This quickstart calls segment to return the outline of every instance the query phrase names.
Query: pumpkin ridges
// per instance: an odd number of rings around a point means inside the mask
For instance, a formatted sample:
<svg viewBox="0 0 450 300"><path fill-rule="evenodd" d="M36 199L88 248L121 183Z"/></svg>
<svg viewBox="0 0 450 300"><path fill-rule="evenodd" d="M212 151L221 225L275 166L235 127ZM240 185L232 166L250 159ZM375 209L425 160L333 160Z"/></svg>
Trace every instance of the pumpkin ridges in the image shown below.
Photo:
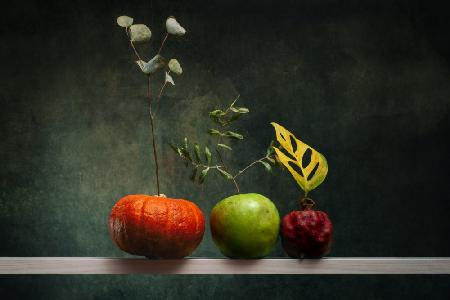
<svg viewBox="0 0 450 300"><path fill-rule="evenodd" d="M190 205L190 209L193 215L195 215L195 232L199 232L199 226L200 221L196 212L196 207L194 205Z"/></svg>
<svg viewBox="0 0 450 300"><path fill-rule="evenodd" d="M204 233L204 216L200 209L192 202L182 199L177 199L165 198L143 195L129 195L119 200L113 208L110 215L109 223L109 227L112 239L121 249L132 254L168 258L179 258L190 254L199 245Z"/></svg>

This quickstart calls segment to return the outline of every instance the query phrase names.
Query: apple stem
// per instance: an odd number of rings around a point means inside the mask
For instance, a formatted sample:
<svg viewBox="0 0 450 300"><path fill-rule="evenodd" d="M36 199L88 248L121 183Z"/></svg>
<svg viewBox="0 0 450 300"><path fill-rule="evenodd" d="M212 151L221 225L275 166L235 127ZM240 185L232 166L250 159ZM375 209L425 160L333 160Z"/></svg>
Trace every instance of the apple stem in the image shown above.
<svg viewBox="0 0 450 300"><path fill-rule="evenodd" d="M302 197L304 198L299 199L300 205L303 210L308 210L314 207L315 203L311 198L307 197Z"/></svg>

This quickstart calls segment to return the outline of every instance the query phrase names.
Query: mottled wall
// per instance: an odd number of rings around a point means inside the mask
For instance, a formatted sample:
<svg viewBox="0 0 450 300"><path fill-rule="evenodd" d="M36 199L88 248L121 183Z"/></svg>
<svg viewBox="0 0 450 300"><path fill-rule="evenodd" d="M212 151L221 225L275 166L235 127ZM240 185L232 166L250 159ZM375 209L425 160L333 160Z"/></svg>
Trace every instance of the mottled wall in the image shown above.
<svg viewBox="0 0 450 300"><path fill-rule="evenodd" d="M173 14L188 30L186 37L169 40L164 52L167 57L177 57L183 65L184 73L162 99L161 110L157 120L158 149L161 154L162 191L169 196L193 199L207 215L217 201L234 192L233 185L218 176L209 178L202 188L187 181L188 173L166 144L186 136L203 143L211 142L204 132L210 127L207 111L228 104L238 93L251 112L236 128L246 134L246 142L234 144L230 163L236 170L261 155L274 135L269 121L278 121L328 157L330 171L327 180L312 194L320 209L327 211L335 224L335 242L331 256L450 256L450 233L448 184L450 113L450 38L447 32L448 14L438 4L421 1L343 2L331 1L190 1L186 3L171 1L36 1L9 3L2 11L0 34L0 142L0 210L1 256L128 256L113 245L109 238L106 223L109 210L121 196L131 193L155 193L146 101L146 80L137 68L123 32L115 23L117 15L128 14L152 27L153 39L148 54L160 44L166 16ZM49 299L129 299L178 298L175 292L184 289L191 298L210 296L226 299L246 297L295 298L302 296L321 299L338 294L352 298L422 297L434 292L434 299L444 299L449 292L445 276L126 276L22 276L1 278L0 294ZM282 215L296 208L300 191L287 173L266 174L262 168L255 168L241 179L242 192L259 192L273 199ZM194 256L221 257L208 232ZM285 256L278 243L271 256Z"/></svg>

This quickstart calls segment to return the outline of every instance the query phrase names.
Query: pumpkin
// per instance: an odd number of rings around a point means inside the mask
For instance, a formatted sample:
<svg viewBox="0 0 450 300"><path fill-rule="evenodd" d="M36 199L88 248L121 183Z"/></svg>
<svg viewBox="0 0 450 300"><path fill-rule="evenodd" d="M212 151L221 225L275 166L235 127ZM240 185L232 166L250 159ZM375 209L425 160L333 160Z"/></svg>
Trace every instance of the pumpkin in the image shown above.
<svg viewBox="0 0 450 300"><path fill-rule="evenodd" d="M112 239L120 249L131 254L145 256L155 258L181 258L189 255L195 250L201 241L205 230L205 220L202 212L197 205L192 202L182 199L175 199L158 196L150 196L149 195L128 195L120 199L114 206L109 217L109 229Z"/></svg>

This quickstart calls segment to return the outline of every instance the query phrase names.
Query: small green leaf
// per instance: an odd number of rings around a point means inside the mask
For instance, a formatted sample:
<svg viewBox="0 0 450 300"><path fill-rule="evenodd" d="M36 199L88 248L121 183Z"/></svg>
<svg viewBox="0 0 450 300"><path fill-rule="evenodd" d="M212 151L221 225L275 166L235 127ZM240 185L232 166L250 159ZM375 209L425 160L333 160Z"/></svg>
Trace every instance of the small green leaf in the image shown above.
<svg viewBox="0 0 450 300"><path fill-rule="evenodd" d="M230 111L231 110L236 113L243 114L248 113L249 111L249 109L244 107L230 107Z"/></svg>
<svg viewBox="0 0 450 300"><path fill-rule="evenodd" d="M244 107L238 107L240 108L236 108L238 109L238 113L242 114L249 113L249 109Z"/></svg>
<svg viewBox="0 0 450 300"><path fill-rule="evenodd" d="M133 18L126 16L119 16L116 21L118 25L125 28L130 27L133 23Z"/></svg>
<svg viewBox="0 0 450 300"><path fill-rule="evenodd" d="M232 131L228 131L224 133L224 136L228 137L242 140L244 138L243 135L240 134Z"/></svg>
<svg viewBox="0 0 450 300"><path fill-rule="evenodd" d="M134 24L129 27L130 37L131 41L137 43L144 43L149 41L152 35L150 29L144 24Z"/></svg>
<svg viewBox="0 0 450 300"><path fill-rule="evenodd" d="M182 73L182 69L180 63L175 59L170 59L168 66L170 70L171 71L177 75L181 75Z"/></svg>
<svg viewBox="0 0 450 300"><path fill-rule="evenodd" d="M192 173L190 177L188 178L192 181L195 182L197 172L197 168L194 168Z"/></svg>
<svg viewBox="0 0 450 300"><path fill-rule="evenodd" d="M223 170L219 168L216 169L221 173L221 175L224 177L229 180L233 179L233 176L224 170Z"/></svg>
<svg viewBox="0 0 450 300"><path fill-rule="evenodd" d="M237 120L243 115L241 114L236 114L234 115L228 120L226 124L232 123L232 122Z"/></svg>
<svg viewBox="0 0 450 300"><path fill-rule="evenodd" d="M262 161L259 162L265 167L265 169L269 172L273 171L272 170L272 168L270 164L266 162Z"/></svg>
<svg viewBox="0 0 450 300"><path fill-rule="evenodd" d="M207 161L207 164L210 165L211 161L211 154L210 150L206 145L204 151L205 152L205 156Z"/></svg>
<svg viewBox="0 0 450 300"><path fill-rule="evenodd" d="M266 158L270 163L275 164L276 162L276 160L270 157L266 157Z"/></svg>
<svg viewBox="0 0 450 300"><path fill-rule="evenodd" d="M202 161L201 160L201 152L200 147L198 143L195 143L194 146L194 151L197 163L198 162Z"/></svg>
<svg viewBox="0 0 450 300"><path fill-rule="evenodd" d="M226 113L224 111L217 109L219 110L216 110L212 111L208 114L212 117L217 117L224 116Z"/></svg>
<svg viewBox="0 0 450 300"><path fill-rule="evenodd" d="M174 144L170 143L169 144L169 145L174 152L178 153L178 150L176 149L178 149Z"/></svg>
<svg viewBox="0 0 450 300"><path fill-rule="evenodd" d="M272 155L273 154L275 150L274 149L274 141L272 140L268 148L267 147L266 156L268 157Z"/></svg>
<svg viewBox="0 0 450 300"><path fill-rule="evenodd" d="M230 106L230 108L234 107L234 104L239 100L240 96L239 94L233 101Z"/></svg>
<svg viewBox="0 0 450 300"><path fill-rule="evenodd" d="M233 149L229 146L228 145L219 143L218 145L217 143L217 146L228 150L232 150Z"/></svg>
<svg viewBox="0 0 450 300"><path fill-rule="evenodd" d="M198 180L201 185L204 181L207 175L210 168L208 168L210 167L206 168L203 170L202 171L199 176Z"/></svg>
<svg viewBox="0 0 450 300"><path fill-rule="evenodd" d="M192 161L191 155L190 155L189 151L184 148L179 149L181 150L182 156L189 160L190 161Z"/></svg>
<svg viewBox="0 0 450 300"><path fill-rule="evenodd" d="M188 139L186 136L183 141L183 148L188 151L189 148L188 143Z"/></svg>
<svg viewBox="0 0 450 300"><path fill-rule="evenodd" d="M215 129L209 129L208 132L210 135L221 135L221 132Z"/></svg>

